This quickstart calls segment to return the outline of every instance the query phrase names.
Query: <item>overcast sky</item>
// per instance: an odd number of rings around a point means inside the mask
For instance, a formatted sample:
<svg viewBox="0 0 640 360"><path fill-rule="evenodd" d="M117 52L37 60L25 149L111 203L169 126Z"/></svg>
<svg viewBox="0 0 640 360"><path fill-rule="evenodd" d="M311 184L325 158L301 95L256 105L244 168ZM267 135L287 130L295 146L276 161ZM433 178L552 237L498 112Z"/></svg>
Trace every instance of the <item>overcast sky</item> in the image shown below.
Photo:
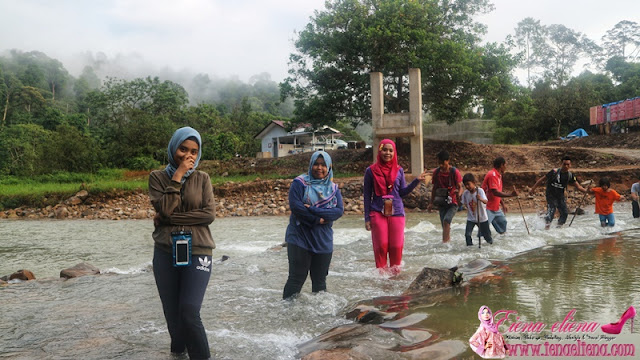
<svg viewBox="0 0 640 360"><path fill-rule="evenodd" d="M324 9L324 0L94 0L0 0L0 50L17 49L25 51L38 50L62 61L74 76L78 75L82 65L76 60L80 54L104 52L109 59L120 55L135 60L137 67L148 70L168 67L175 71L186 71L226 78L236 76L245 82L253 75L268 71L274 81L280 81L286 76L288 56L293 50L292 41L295 37L295 30L300 30L307 24L315 9ZM576 0L493 0L496 10L477 19L489 26L486 40L500 42L513 31L517 23L526 17L538 19L545 25L558 23L580 32L599 42L606 31L623 19L640 23L640 0L612 0L606 1Z"/></svg>

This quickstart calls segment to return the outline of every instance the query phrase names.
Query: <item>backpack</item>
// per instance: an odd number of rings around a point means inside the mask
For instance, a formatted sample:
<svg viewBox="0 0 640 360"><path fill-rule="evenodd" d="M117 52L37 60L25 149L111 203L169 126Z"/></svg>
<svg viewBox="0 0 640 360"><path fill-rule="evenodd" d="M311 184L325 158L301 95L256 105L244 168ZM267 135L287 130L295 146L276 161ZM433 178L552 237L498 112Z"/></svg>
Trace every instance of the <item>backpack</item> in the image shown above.
<svg viewBox="0 0 640 360"><path fill-rule="evenodd" d="M551 178L547 180L547 185L552 185L550 184L554 183L554 178L556 178L558 184L562 185L561 181L560 180L560 168L556 168ZM570 172L572 171L567 171L568 178L567 185L567 187L573 178L573 174Z"/></svg>
<svg viewBox="0 0 640 360"><path fill-rule="evenodd" d="M450 204L449 196L450 190L453 186L452 184L455 184L455 180L456 168L452 166L449 171L449 187L441 187L443 184L440 183L439 172L440 174L440 167L437 168L434 174L434 197L433 204L437 206L445 206Z"/></svg>

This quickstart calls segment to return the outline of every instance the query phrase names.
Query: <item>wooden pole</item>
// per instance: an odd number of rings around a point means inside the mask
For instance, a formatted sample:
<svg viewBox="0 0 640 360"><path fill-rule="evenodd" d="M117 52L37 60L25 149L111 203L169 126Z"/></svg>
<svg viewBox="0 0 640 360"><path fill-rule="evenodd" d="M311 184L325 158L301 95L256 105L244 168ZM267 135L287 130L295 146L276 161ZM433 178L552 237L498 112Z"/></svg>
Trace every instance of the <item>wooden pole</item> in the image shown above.
<svg viewBox="0 0 640 360"><path fill-rule="evenodd" d="M530 230L529 232L528 226L526 222L521 204L518 196L516 196L521 213L526 229L529 235L530 235ZM514 188L514 192L518 192L516 190L515 184L513 187Z"/></svg>
<svg viewBox="0 0 640 360"><path fill-rule="evenodd" d="M576 208L574 212L574 214L569 225L569 227L571 226L577 214L578 210L579 209L586 198L586 196L589 194L588 189L587 191L584 195L582 199ZM593 180L590 180L589 185L586 186L590 186L592 181Z"/></svg>
<svg viewBox="0 0 640 360"><path fill-rule="evenodd" d="M478 198L479 198L479 191L477 187L476 188L476 209L477 217L478 235L479 249L481 249L481 236L480 217L480 213L479 215L480 207L480 202Z"/></svg>

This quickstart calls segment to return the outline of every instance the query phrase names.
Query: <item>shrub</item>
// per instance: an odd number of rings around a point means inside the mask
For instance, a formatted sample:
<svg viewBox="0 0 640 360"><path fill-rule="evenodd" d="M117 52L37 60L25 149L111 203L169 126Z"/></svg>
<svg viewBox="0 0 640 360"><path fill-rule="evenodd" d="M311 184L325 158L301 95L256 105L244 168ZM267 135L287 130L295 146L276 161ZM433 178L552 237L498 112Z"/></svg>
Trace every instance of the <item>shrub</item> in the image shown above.
<svg viewBox="0 0 640 360"><path fill-rule="evenodd" d="M150 156L138 156L125 160L125 165L128 169L135 170L149 170L158 168L161 165L159 161L156 160Z"/></svg>

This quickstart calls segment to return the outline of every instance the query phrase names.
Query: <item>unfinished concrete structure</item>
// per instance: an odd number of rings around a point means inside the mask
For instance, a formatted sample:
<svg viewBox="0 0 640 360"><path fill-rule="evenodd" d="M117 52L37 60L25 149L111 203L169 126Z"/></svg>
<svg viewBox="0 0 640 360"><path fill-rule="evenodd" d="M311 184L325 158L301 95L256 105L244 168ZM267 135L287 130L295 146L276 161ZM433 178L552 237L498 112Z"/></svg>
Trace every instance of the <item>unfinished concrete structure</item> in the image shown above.
<svg viewBox="0 0 640 360"><path fill-rule="evenodd" d="M384 111L384 97L383 74L379 72L374 72L370 73L373 136L373 157L375 162L377 158L378 149L380 141L385 138L389 138L393 139L403 137L409 137L411 148L411 176L418 176L424 171L423 150L422 105L421 72L419 68L410 68L409 73L410 112L406 113L392 113L386 114Z"/></svg>

